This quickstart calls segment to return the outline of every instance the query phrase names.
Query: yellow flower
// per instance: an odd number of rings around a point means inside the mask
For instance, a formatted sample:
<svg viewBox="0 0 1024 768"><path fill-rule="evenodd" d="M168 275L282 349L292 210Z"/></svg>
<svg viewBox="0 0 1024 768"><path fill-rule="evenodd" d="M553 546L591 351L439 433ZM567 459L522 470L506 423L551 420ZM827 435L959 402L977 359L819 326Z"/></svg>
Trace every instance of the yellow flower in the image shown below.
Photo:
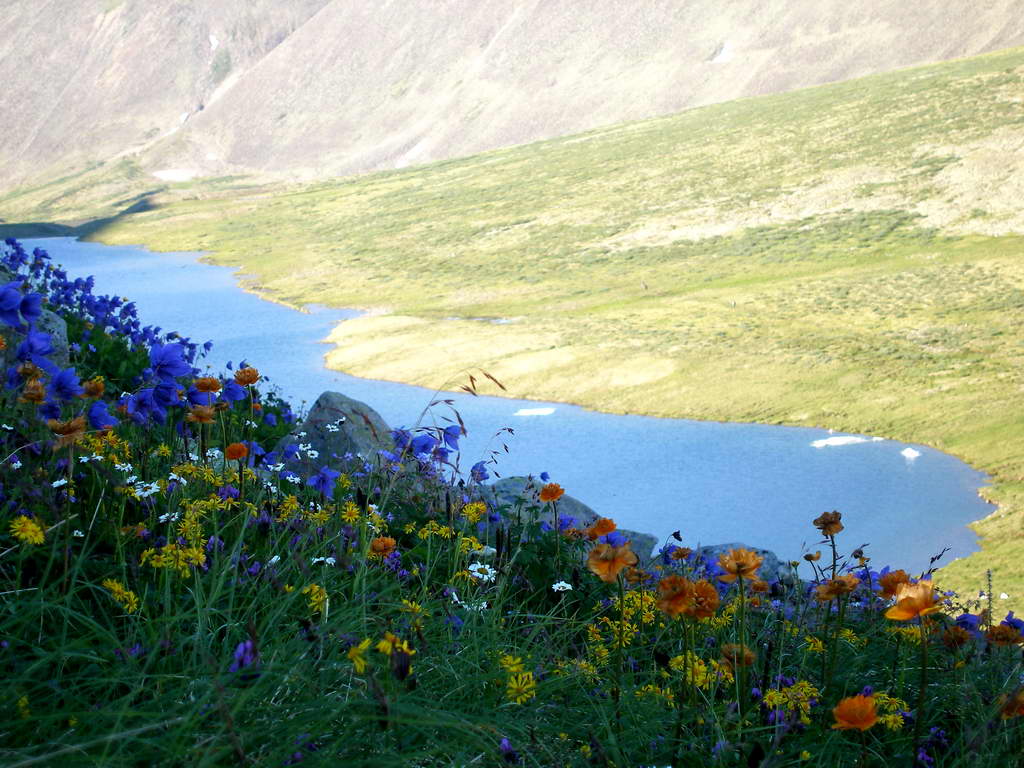
<svg viewBox="0 0 1024 768"><path fill-rule="evenodd" d="M353 664L356 674L362 674L366 671L367 661L365 655L371 644L371 639L367 638L357 645L353 645L347 652L347 657Z"/></svg>
<svg viewBox="0 0 1024 768"><path fill-rule="evenodd" d="M511 675L519 674L525 672L521 657L513 656L509 654L503 654L499 660L499 664Z"/></svg>
<svg viewBox="0 0 1024 768"><path fill-rule="evenodd" d="M10 532L17 539L27 544L40 544L44 543L45 535L42 528L36 520L24 515L19 515L10 523Z"/></svg>
<svg viewBox="0 0 1024 768"><path fill-rule="evenodd" d="M401 611L412 614L422 614L423 610L420 604L406 599L402 599L402 604Z"/></svg>
<svg viewBox="0 0 1024 768"><path fill-rule="evenodd" d="M31 716L31 710L29 704L29 700L27 696L23 695L17 700L16 704L19 716L22 719L29 719Z"/></svg>
<svg viewBox="0 0 1024 768"><path fill-rule="evenodd" d="M102 581L102 586L110 592L114 600L120 604L127 613L132 613L138 610L139 606L139 601L135 593L127 589L121 582L110 579Z"/></svg>
<svg viewBox="0 0 1024 768"><path fill-rule="evenodd" d="M341 514L341 518L346 524L353 525L359 521L360 516L360 512L357 505L352 500L346 502L343 510Z"/></svg>
<svg viewBox="0 0 1024 768"><path fill-rule="evenodd" d="M399 638L390 632L385 632L383 639L379 641L375 647L378 652L390 656L397 650L409 656L413 655L417 652L409 646L408 642Z"/></svg>
<svg viewBox="0 0 1024 768"><path fill-rule="evenodd" d="M487 511L485 503L481 501L475 501L463 507L462 512L463 517L471 524L477 523Z"/></svg>
<svg viewBox="0 0 1024 768"><path fill-rule="evenodd" d="M326 590L322 587L316 584L312 584L305 587L301 590L301 594L308 594L308 606L312 612L323 613L328 604L328 596Z"/></svg>
<svg viewBox="0 0 1024 768"><path fill-rule="evenodd" d="M532 672L525 672L510 676L507 686L506 695L509 700L521 705L528 701L536 696L536 683Z"/></svg>
<svg viewBox="0 0 1024 768"><path fill-rule="evenodd" d="M820 653L824 652L825 648L823 641L816 637L808 635L805 638L807 652Z"/></svg>

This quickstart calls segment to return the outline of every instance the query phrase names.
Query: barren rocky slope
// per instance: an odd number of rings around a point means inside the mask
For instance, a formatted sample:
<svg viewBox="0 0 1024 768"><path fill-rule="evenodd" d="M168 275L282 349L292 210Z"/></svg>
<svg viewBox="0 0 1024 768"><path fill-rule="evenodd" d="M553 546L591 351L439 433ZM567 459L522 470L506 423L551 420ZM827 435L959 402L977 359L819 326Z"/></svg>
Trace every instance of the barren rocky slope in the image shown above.
<svg viewBox="0 0 1024 768"><path fill-rule="evenodd" d="M399 167L453 157L756 94L775 92L1024 44L1024 20L1016 0L995 0L982 6L968 0L867 0L854 4L837 0L742 0L725 4L711 0L602 0L587 3L469 0L359 3L351 0L225 0L213 4L178 0L9 0L0 19L0 103L5 125L0 141L0 183L9 187L137 152L143 171L171 180L197 175L262 171L309 178Z"/></svg>

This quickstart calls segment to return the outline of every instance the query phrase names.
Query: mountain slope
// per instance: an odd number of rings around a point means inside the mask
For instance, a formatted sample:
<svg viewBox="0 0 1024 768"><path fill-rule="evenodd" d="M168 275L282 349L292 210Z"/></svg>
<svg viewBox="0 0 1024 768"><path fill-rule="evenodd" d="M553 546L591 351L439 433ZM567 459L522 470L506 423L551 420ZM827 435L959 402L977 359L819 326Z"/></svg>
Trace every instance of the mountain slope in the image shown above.
<svg viewBox="0 0 1024 768"><path fill-rule="evenodd" d="M0 141L0 182L39 180L125 153L141 153L140 168L172 179L207 174L266 172L308 178L398 167L459 156L752 95L775 92L1024 44L1024 22L1017 0L996 0L981 7L970 0L935 0L909 5L902 1L788 0L645 0L629 3L612 0L573 4L528 0L511 4L497 0L384 1L324 0L192 3L175 0L76 0L44 3L13 0L0 21L0 110L18 116Z"/></svg>

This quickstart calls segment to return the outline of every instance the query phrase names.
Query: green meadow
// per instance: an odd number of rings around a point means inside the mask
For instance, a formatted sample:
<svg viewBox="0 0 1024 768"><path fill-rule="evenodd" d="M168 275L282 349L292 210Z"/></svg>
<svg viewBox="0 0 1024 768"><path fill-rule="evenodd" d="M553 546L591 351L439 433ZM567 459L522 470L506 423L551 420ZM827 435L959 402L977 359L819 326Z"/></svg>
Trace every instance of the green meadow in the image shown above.
<svg viewBox="0 0 1024 768"><path fill-rule="evenodd" d="M1011 596L998 605L1024 610L1024 525L1024 412L1020 405L1024 278L1020 171L1024 165L1024 49L979 56L785 94L753 98L419 167L305 184L239 177L159 185L129 159L0 196L0 233L76 232L110 243L139 243L156 250L204 250L213 262L242 266L246 287L293 306L314 303L367 309L368 314L335 330L329 365L357 375L452 389L464 382L467 371L483 368L504 382L509 395L566 401L605 411L705 419L821 426L933 445L990 474L994 483L983 491L999 510L975 525L983 550L939 571L941 586L976 595L990 572L995 592ZM913 536L894 519L893 536Z"/></svg>

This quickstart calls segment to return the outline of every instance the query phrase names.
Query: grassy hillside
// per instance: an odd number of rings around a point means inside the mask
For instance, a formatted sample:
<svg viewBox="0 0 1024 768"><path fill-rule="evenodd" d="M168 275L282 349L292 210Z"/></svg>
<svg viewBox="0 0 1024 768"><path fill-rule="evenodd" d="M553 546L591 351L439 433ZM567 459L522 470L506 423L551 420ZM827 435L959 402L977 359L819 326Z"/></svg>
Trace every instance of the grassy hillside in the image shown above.
<svg viewBox="0 0 1024 768"><path fill-rule="evenodd" d="M930 444L959 456L994 476L986 495L1001 505L998 513L976 525L984 550L941 571L946 585L977 590L991 567L997 591L1011 595L1006 604L1024 608L1022 504L1024 500L1024 412L1020 404L1024 278L1021 199L1024 159L1024 48L977 58L693 110L682 114L390 173L287 188L238 189L235 182L172 185L147 197L147 211L111 219L94 233L108 243L142 243L158 249L204 249L219 263L243 264L254 286L282 301L360 307L377 310L336 330L330 364L358 375L448 386L468 366L482 366L502 379L514 395L565 400L608 411L833 427ZM146 190L143 184L121 180L99 198L62 199L60 186L0 198L0 218L37 221L107 216ZM894 521L893 535L913 535Z"/></svg>

